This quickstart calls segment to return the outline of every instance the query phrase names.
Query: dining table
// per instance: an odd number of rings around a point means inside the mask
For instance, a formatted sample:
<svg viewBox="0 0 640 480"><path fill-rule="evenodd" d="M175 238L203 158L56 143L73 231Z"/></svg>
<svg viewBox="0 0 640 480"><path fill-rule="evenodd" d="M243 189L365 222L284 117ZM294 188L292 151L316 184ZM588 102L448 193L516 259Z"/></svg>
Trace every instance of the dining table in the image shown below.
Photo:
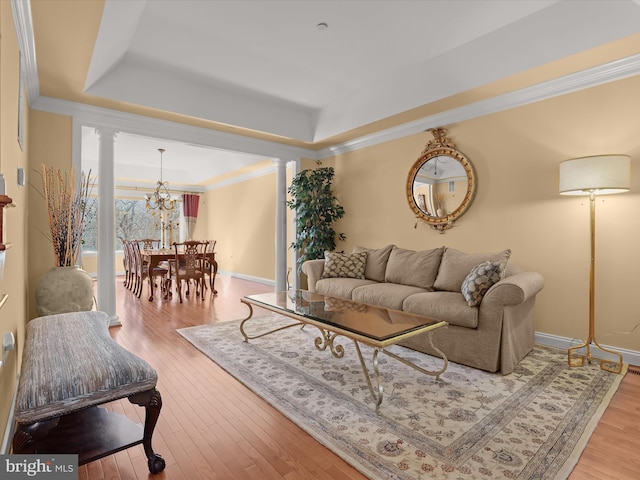
<svg viewBox="0 0 640 480"><path fill-rule="evenodd" d="M148 271L151 272L163 262L176 259L176 254L174 249L150 249L148 250L141 250L140 254L142 261L148 265ZM215 252L206 252L204 256L211 266L210 282L210 287L213 294L217 294L217 290L215 288L215 279L218 269L218 265L215 259ZM149 302L154 299L154 284L153 280L150 284L150 293ZM178 260L181 259L182 254L178 252Z"/></svg>

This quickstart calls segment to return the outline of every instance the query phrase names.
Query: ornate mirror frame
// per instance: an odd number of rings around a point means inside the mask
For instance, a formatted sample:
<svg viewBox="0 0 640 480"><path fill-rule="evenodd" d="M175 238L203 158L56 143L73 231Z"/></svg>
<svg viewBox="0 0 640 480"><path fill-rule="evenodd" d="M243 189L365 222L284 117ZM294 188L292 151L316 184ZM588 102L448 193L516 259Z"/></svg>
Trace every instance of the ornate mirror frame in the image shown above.
<svg viewBox="0 0 640 480"><path fill-rule="evenodd" d="M406 196L411 208L418 218L424 221L432 228L442 233L453 226L454 222L468 209L474 197L476 190L476 178L472 165L464 155L456 149L452 140L446 137L446 129L442 128L428 129L433 134L434 138L428 142L423 152L413 165L409 173L406 188ZM466 192L456 208L449 212L439 212L430 213L425 202L419 202L415 191L417 174L430 160L435 159L433 166L437 167L438 157L448 157L458 162L462 167L466 176Z"/></svg>

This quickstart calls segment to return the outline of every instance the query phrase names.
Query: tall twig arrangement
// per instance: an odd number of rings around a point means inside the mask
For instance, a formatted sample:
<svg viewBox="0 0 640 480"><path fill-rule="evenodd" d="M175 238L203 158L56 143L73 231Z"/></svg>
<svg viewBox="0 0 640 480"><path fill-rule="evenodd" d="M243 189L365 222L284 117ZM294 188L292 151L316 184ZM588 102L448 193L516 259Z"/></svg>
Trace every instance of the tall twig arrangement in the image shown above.
<svg viewBox="0 0 640 480"><path fill-rule="evenodd" d="M81 249L83 232L85 227L84 219L87 214L87 201L94 185L90 178L90 170L88 175L82 174L80 187L76 192L75 171L72 167L71 174L52 168L47 168L43 163L41 167L43 187L43 193L47 206L50 231L50 238L56 259L56 266L75 266Z"/></svg>

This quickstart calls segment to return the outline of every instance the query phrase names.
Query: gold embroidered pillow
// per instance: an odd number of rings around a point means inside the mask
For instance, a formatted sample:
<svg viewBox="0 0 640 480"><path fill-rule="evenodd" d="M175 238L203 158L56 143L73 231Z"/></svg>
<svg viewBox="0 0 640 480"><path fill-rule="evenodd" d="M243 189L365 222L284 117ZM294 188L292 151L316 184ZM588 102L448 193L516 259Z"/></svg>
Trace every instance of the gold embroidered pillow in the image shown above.
<svg viewBox="0 0 640 480"><path fill-rule="evenodd" d="M365 279L364 274L367 256L367 252L360 252L348 254L347 253L325 252L325 262L323 274L323 278L350 278Z"/></svg>

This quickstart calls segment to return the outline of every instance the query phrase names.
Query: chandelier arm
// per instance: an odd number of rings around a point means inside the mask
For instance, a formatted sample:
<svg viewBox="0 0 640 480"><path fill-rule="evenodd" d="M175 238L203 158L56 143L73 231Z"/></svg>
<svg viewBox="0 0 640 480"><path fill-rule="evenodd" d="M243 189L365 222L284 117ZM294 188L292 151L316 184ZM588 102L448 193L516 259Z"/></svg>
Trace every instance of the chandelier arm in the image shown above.
<svg viewBox="0 0 640 480"><path fill-rule="evenodd" d="M170 211L174 209L176 205L176 200L171 198L171 194L168 185L169 183L163 181L163 155L165 149L159 147L160 157L160 179L157 183L157 186L153 195L146 195L146 205L147 209L151 210Z"/></svg>

